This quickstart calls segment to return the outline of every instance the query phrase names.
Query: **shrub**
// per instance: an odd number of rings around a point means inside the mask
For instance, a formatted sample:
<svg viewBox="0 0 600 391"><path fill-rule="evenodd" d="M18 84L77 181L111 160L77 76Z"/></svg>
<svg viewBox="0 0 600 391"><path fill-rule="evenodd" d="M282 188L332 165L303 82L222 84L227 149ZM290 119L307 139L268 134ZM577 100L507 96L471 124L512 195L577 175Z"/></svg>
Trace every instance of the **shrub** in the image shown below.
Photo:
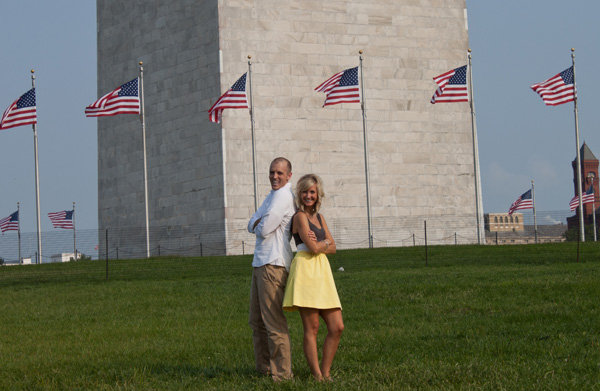
<svg viewBox="0 0 600 391"><path fill-rule="evenodd" d="M577 241L579 236L579 226L575 227L573 227L568 229L568 230L563 233L563 237L565 237L567 241ZM589 224L584 226L585 238L589 241L590 239L593 240L593 224Z"/></svg>

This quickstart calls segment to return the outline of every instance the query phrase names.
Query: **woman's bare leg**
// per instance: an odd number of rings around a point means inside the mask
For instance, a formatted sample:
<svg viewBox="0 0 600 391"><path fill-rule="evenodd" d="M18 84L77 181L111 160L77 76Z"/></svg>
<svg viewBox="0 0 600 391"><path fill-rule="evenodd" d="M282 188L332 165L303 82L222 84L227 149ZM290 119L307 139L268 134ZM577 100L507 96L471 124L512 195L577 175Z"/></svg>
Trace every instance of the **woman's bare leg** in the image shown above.
<svg viewBox="0 0 600 391"><path fill-rule="evenodd" d="M312 308L306 308L300 307L299 310L302 321L304 331L303 346L305 356L312 374L317 381L321 381L323 378L319 364L317 348L317 337L319 326L319 310Z"/></svg>
<svg viewBox="0 0 600 391"><path fill-rule="evenodd" d="M333 360L337 351L340 340L344 327L341 309L335 309L321 310L320 313L326 323L328 332L323 345L323 354L320 369L322 376L326 379L330 378L330 371Z"/></svg>

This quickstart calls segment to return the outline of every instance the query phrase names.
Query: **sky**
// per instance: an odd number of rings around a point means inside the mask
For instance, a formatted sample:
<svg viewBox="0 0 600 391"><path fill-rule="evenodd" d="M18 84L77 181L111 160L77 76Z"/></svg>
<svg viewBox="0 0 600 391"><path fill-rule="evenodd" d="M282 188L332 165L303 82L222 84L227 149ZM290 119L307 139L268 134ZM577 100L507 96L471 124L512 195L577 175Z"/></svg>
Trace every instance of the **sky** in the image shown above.
<svg viewBox="0 0 600 391"><path fill-rule="evenodd" d="M473 82L478 134L484 212L505 212L513 201L530 187L531 180L535 181L536 208L540 211L567 211L573 190L571 162L576 154L573 103L555 107L545 106L540 98L529 88L532 84L543 81L571 66L571 48L575 47L580 140L586 142L596 156L600 156L600 134L595 110L599 105L600 82L594 69L600 62L600 24L595 20L600 9L600 3L580 0L565 3L554 0L523 0L483 1L467 0L469 36L473 59ZM96 6L93 0L34 0L18 2L3 2L0 24L3 53L0 63L0 111L4 111L14 100L31 88L31 69L35 69L38 119L38 149L42 231L53 230L46 213L71 209L75 201L77 229L97 229L97 120L84 116L84 107L108 91L97 92L96 23ZM15 212L17 201L21 204L22 231L36 231L33 133L30 125L0 131L0 157L2 192L0 196L0 218ZM432 94L436 88L432 80Z"/></svg>
<svg viewBox="0 0 600 391"><path fill-rule="evenodd" d="M544 105L540 97L529 88L533 84L544 81L571 66L571 48L575 48L575 62L578 103L580 143L586 142L596 156L600 157L600 136L598 118L600 80L596 76L596 69L600 61L600 26L595 16L600 9L598 2L577 0L566 3L554 0L504 1L483 1L467 0L470 45L472 49L474 100L476 110L484 212L506 212L510 204L531 186L531 180L535 180L535 201L537 211L568 211L568 202L574 196L572 162L576 156L574 104L569 103L553 107Z"/></svg>
<svg viewBox="0 0 600 391"><path fill-rule="evenodd" d="M0 62L0 112L4 111L17 98L31 88L31 69L35 70L39 167L41 230L48 231L54 229L46 213L72 209L75 201L75 223L77 230L97 228L97 142L96 119L84 117L84 107L97 99L96 12L95 0L57 0L51 1L35 0L12 2L3 0L0 15L0 33L3 53ZM20 201L21 232L32 232L36 230L34 143L32 127L28 125L0 131L0 163L1 171L0 218L7 216L15 211Z"/></svg>

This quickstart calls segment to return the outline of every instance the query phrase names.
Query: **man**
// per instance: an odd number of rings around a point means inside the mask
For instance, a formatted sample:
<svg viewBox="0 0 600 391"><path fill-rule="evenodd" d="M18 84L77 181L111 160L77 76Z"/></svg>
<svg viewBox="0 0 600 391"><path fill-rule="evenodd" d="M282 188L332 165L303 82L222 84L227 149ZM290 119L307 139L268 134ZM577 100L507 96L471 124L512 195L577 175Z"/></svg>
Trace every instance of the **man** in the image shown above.
<svg viewBox="0 0 600 391"><path fill-rule="evenodd" d="M253 262L249 323L253 331L253 339L256 367L258 372L271 376L275 382L292 378L290 341L287 322L282 309L282 303L290 264L293 256L290 244L291 235L290 233L291 221L295 211L290 181L292 174L291 163L286 158L278 157L271 162L269 170L269 178L272 190L259 208L253 215L248 224L248 231L256 235L256 241Z"/></svg>

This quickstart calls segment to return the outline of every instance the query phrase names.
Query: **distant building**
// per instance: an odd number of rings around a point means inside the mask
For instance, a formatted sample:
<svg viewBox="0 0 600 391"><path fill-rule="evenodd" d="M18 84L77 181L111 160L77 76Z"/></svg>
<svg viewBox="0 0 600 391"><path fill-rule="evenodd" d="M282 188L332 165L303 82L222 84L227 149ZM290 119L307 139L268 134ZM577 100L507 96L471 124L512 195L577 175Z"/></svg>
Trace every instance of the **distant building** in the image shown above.
<svg viewBox="0 0 600 391"><path fill-rule="evenodd" d="M22 258L21 263L17 262L5 262L4 261L3 266L9 266L26 265L32 265L31 258Z"/></svg>
<svg viewBox="0 0 600 391"><path fill-rule="evenodd" d="M523 218L522 213L513 213L511 216L507 213L489 213L484 215L484 219L485 229L491 232L507 232L524 231Z"/></svg>
<svg viewBox="0 0 600 391"><path fill-rule="evenodd" d="M53 263L68 262L73 258L74 258L74 253L59 253L61 254L56 254L51 256L51 262ZM81 259L81 253L77 252L77 259Z"/></svg>
<svg viewBox="0 0 600 391"><path fill-rule="evenodd" d="M584 216L584 224L592 224L592 215L595 207L596 213L600 205L599 182L598 173L599 161L592 152L585 142L584 142L580 150L581 173L582 181L582 192L584 193L593 183L595 203L583 204ZM578 227L579 223L579 209L577 209L574 216L567 218L567 224L569 228ZM576 157L572 162L573 173L574 195L578 195L577 176Z"/></svg>
<svg viewBox="0 0 600 391"><path fill-rule="evenodd" d="M498 245L513 244L553 243L566 241L564 234L567 229L567 225L560 223L562 224L544 225L539 225L537 228L537 240L536 237L536 232L533 225L524 225L522 231L509 231L499 232L501 231L491 232L486 230L486 244Z"/></svg>
<svg viewBox="0 0 600 391"><path fill-rule="evenodd" d="M522 213L513 213L511 216L506 213L489 213L484 215L484 221L486 233L486 244L520 244L543 243L560 242L565 241L564 233L567 229L565 224L538 225L537 228L532 225L524 225L524 218Z"/></svg>

